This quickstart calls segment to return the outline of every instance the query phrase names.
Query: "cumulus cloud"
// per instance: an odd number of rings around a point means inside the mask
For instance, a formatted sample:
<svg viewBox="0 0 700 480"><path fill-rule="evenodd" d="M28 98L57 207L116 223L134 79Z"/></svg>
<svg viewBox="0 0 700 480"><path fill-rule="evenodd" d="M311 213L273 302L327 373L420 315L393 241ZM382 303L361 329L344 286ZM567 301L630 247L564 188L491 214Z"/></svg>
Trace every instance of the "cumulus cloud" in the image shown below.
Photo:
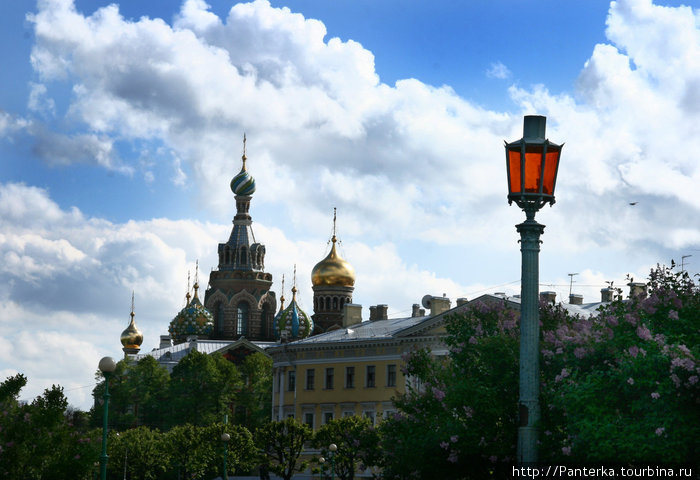
<svg viewBox="0 0 700 480"><path fill-rule="evenodd" d="M403 259L400 244L405 239L461 249L461 262L474 264L473 249L487 243L495 259L517 247L513 225L523 220L519 209L506 207L502 141L521 138L522 114L547 114L549 139L565 143L557 188L557 205L537 215L546 225L541 278L566 284L565 271L590 269L585 281L619 280L621 276L699 244L698 216L700 168L691 153L700 150L700 14L688 7L661 7L648 0L621 0L610 4L605 43L592 46L573 93L553 95L545 85L509 87L516 112L491 112L459 97L449 86L436 87L412 78L384 85L375 72L373 54L356 41L328 37L324 24L260 0L234 5L225 18L217 17L202 0L186 0L172 24L152 18L125 19L114 4L83 16L69 0L43 0L30 18L37 38L30 59L40 81L32 96L37 111L48 111L66 83L73 88L67 109L54 115L71 129L32 126L37 152L52 165L87 163L131 175L134 160L119 154L119 142L152 142L170 153L150 160L167 162L173 183L194 185L209 212L231 207L231 197L221 195L223 181L239 168L241 132L248 131L249 169L258 182L254 208L274 210L303 235L291 241L280 229L261 223L255 229L268 246L268 267L290 272L293 257L307 273L321 257L316 240L326 235L328 213L334 205L342 211L347 253L358 272L358 294L365 304L411 305L426 293L455 295L484 286L477 278L491 272L471 272L451 281L416 261ZM227 227L188 220L155 220L116 224L57 207L45 190L7 183L0 190L0 222L4 222L0 247L6 265L27 266L25 273L13 275L12 293L36 311L53 303L83 319L90 311L112 316L120 307L101 292L138 287L164 307L153 320L163 332L163 318L175 310L171 292L184 289L184 272L194 256L212 266L215 244L228 236ZM9 114L0 113L0 136L7 136L29 124ZM489 73L498 78L509 73L503 64L494 64ZM82 297L63 296L68 287Z"/></svg>

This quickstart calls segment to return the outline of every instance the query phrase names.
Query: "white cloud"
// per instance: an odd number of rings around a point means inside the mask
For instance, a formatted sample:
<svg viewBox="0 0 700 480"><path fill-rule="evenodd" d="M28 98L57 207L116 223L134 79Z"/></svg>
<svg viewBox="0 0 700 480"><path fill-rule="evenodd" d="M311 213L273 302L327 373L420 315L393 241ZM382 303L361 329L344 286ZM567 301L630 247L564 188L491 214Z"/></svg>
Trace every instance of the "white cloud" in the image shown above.
<svg viewBox="0 0 700 480"><path fill-rule="evenodd" d="M486 73L487 77L491 78L500 79L506 79L510 78L512 74L510 70L502 62L498 61L491 64L489 68Z"/></svg>
<svg viewBox="0 0 700 480"><path fill-rule="evenodd" d="M576 94L551 95L546 86L509 87L518 113L490 112L461 98L448 86L437 88L413 79L381 84L374 68L374 56L357 42L328 38L324 24L260 0L234 6L226 18L219 18L201 1L186 1L172 26L160 19L126 20L114 4L83 17L68 0L43 0L31 18L37 35L31 61L44 89L36 88L37 101L50 106L56 84L73 86L65 119L71 132L57 133L33 127L37 152L51 164L86 162L131 174L134 160L120 157L117 142L152 141L170 153L151 160L167 162L175 185L186 181L202 198L205 211L229 211L232 204L227 180L239 169L242 131L248 131L248 166L258 185L253 209L276 212L275 221L256 223L256 232L267 246L269 268L277 280L296 262L304 276L322 256L317 239L326 237L331 207L340 208L348 257L358 272L357 296L364 304L386 303L402 312L426 293L456 296L486 287L477 279L505 269L499 258L518 248L513 225L523 220L520 210L507 206L502 141L521 137L522 114L547 114L549 139L566 143L559 172L556 205L537 214L546 225L541 278L554 284L566 283L568 271L590 272L581 281L619 280L623 274L700 245L698 184L700 168L692 153L700 150L700 41L698 13L687 7L660 7L647 0L623 0L612 2L607 23L607 42L594 46L578 80ZM145 298L144 324L155 339L178 306L187 267L198 257L203 265L214 265L215 245L227 237L227 227L200 222L166 219L116 224L58 208L43 189L7 183L0 190L0 248L7 265L25 265L27 271L13 276L10 290L26 311L69 311L88 327L87 314L106 316L116 334L127 315L124 298L135 285ZM448 262L479 263L472 250L487 244L494 265L446 277L446 265L425 265L417 253L407 261L404 240L460 249L463 255ZM0 112L0 136L15 133L23 120ZM300 295L309 309L311 295L307 279L300 283ZM290 239L274 222L292 226L299 238ZM493 64L492 75L506 75L505 65Z"/></svg>

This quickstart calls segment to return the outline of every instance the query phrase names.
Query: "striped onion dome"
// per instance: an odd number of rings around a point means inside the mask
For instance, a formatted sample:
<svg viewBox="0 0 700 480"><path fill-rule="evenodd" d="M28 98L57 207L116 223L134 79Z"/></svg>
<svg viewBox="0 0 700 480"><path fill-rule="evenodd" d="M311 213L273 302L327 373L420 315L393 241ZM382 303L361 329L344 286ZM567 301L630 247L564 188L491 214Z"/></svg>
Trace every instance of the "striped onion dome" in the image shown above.
<svg viewBox="0 0 700 480"><path fill-rule="evenodd" d="M213 316L202 304L198 297L198 283L194 284L194 295L192 299L176 316L170 323L169 330L171 337L175 343L183 343L189 335L203 336L209 336L212 332L214 328Z"/></svg>
<svg viewBox="0 0 700 480"><path fill-rule="evenodd" d="M288 307L275 317L275 332L279 339L286 331L286 339L289 341L308 337L312 334L314 326L313 320L298 306L296 299L296 287L292 288L293 297Z"/></svg>

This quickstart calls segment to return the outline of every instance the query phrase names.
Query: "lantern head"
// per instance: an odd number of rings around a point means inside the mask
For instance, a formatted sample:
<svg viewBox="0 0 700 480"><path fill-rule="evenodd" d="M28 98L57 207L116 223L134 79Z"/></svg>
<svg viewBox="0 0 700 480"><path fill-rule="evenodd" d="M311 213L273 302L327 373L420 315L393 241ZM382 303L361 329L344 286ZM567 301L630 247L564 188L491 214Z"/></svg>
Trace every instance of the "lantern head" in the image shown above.
<svg viewBox="0 0 700 480"><path fill-rule="evenodd" d="M523 209L531 209L538 210L546 203L555 204L554 191L561 152L563 145L554 144L545 138L546 124L546 116L524 116L524 129L523 138L514 142L505 144L509 194L508 199L510 205L514 201Z"/></svg>

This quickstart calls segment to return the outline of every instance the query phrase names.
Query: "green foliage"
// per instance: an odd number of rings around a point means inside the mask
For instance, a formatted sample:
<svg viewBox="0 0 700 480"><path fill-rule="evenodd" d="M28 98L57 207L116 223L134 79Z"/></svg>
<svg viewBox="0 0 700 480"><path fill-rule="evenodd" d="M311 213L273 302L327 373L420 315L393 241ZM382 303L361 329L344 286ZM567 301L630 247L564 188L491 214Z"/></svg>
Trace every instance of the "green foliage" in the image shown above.
<svg viewBox="0 0 700 480"><path fill-rule="evenodd" d="M263 468L281 477L285 480L290 480L295 472L305 470L308 465L308 461L300 461L300 456L306 443L312 440L313 433L309 426L301 423L292 417L285 420L267 423L255 432L255 444L261 453L260 462Z"/></svg>
<svg viewBox="0 0 700 480"><path fill-rule="evenodd" d="M359 467L363 470L367 467L376 465L379 461L378 449L379 445L379 434L367 417L349 416L331 420L321 427L315 434L313 443L315 447L320 449L321 455L328 461L321 467L328 473L331 467L330 460L332 455L335 474L341 480L353 480L356 469ZM333 442L337 447L337 451L332 454L328 448Z"/></svg>
<svg viewBox="0 0 700 480"><path fill-rule="evenodd" d="M574 463L608 464L615 463L697 464L700 453L700 364L700 288L686 275L660 266L651 272L646 295L626 300L619 298L600 309L598 317L584 318L570 315L562 306L541 305L541 387L540 461L551 464ZM396 402L400 413L382 424L383 467L387 479L430 478L484 478L507 470L516 458L519 345L518 313L497 303L477 305L462 315L452 317L447 324L449 353L446 358L435 358L425 351L416 351L407 356L406 373L419 382Z"/></svg>
<svg viewBox="0 0 700 480"><path fill-rule="evenodd" d="M270 406L272 402L272 359L262 353L258 352L246 357L241 366L240 371L244 380L241 388L235 399L236 408L234 420L237 424L243 425L252 431L270 421Z"/></svg>
<svg viewBox="0 0 700 480"><path fill-rule="evenodd" d="M237 392L241 387L241 376L234 364L217 354L209 355L193 350L178 363L173 369L170 380L169 400L170 412L170 425L177 425L187 423L201 426L211 424L222 418L234 401Z"/></svg>
<svg viewBox="0 0 700 480"><path fill-rule="evenodd" d="M94 469L93 462L98 458L100 445L100 435L98 430L88 431L75 427L71 421L74 415L67 415L67 401L60 386L53 386L29 404L19 404L17 398L21 389L26 383L26 378L22 374L7 378L0 386L0 477L36 480L50 479L63 480L88 478Z"/></svg>
<svg viewBox="0 0 700 480"><path fill-rule="evenodd" d="M122 479L126 467L127 478L135 480L155 480L161 478L167 467L170 453L167 449L162 435L160 431L142 426L119 432L112 432L108 439L108 474L110 479Z"/></svg>
<svg viewBox="0 0 700 480"><path fill-rule="evenodd" d="M546 322L552 325L543 331L543 448L547 459L552 461L657 463L664 464L696 463L700 455L700 364L700 290L687 275L659 266L650 273L647 293L623 302L620 298L601 309L597 319L586 319L568 316L550 306L542 312Z"/></svg>
<svg viewBox="0 0 700 480"><path fill-rule="evenodd" d="M416 350L406 356L405 374L416 381L403 397L395 400L399 413L381 424L384 476L390 479L431 478L484 478L498 472L498 465L513 461L517 429L516 419L518 360L519 350L517 312L504 307L502 301L490 305L480 304L461 315L453 316L447 324L449 353L448 358L435 358L426 350Z"/></svg>

